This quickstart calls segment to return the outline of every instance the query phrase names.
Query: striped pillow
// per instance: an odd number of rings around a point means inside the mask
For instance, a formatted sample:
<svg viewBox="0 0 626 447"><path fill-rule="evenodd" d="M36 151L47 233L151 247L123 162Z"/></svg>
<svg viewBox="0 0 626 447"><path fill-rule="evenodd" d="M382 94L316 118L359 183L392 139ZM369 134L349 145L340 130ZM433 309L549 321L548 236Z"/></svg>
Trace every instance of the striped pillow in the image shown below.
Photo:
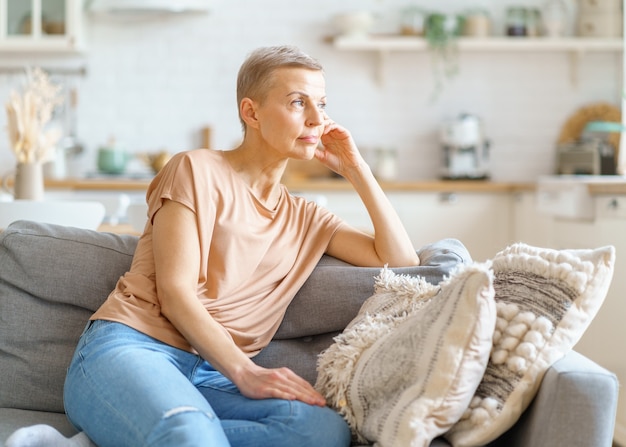
<svg viewBox="0 0 626 447"><path fill-rule="evenodd" d="M374 295L367 300L358 316L319 358L317 388L347 420L356 438L361 442L375 442L381 447L392 447L402 445L426 446L458 420L466 409L483 375L491 348L496 316L491 272L487 264L463 265L439 286L433 286L418 278L399 276L385 270L381 272Z"/></svg>
<svg viewBox="0 0 626 447"><path fill-rule="evenodd" d="M613 274L615 258L615 247L609 246L593 250L557 250L537 248L522 244L515 244L498 253L493 261L495 297L497 308L497 320L492 352L483 380L479 386L469 408L458 423L445 435L455 447L484 445L500 436L516 422L536 394L544 374L550 366L573 348L597 313L607 293Z"/></svg>

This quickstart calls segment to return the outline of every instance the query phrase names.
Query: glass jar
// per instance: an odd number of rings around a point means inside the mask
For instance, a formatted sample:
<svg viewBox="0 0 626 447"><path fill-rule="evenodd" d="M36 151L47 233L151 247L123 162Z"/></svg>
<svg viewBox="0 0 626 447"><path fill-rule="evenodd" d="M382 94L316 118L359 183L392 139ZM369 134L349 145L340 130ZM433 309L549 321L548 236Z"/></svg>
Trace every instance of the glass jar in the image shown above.
<svg viewBox="0 0 626 447"><path fill-rule="evenodd" d="M527 36L527 12L526 8L520 7L509 7L506 11L506 36L513 36L517 37L522 36Z"/></svg>
<svg viewBox="0 0 626 447"><path fill-rule="evenodd" d="M465 16L463 35L471 37L485 37L489 36L491 27L491 22L489 14L486 10L479 9L475 9L467 12Z"/></svg>
<svg viewBox="0 0 626 447"><path fill-rule="evenodd" d="M397 152L395 148L389 147L380 147L375 149L375 154L376 158L373 172L377 179L384 181L391 181L396 180L398 172L397 157Z"/></svg>
<svg viewBox="0 0 626 447"><path fill-rule="evenodd" d="M541 29L541 11L537 8L530 8L527 12L527 18L526 25L527 31L526 35L529 37L538 37L541 32L540 27Z"/></svg>
<svg viewBox="0 0 626 447"><path fill-rule="evenodd" d="M543 21L544 34L549 37L564 37L566 32L567 12L567 6L563 0L549 0L544 4L542 13Z"/></svg>
<svg viewBox="0 0 626 447"><path fill-rule="evenodd" d="M401 10L401 14L400 33L403 35L411 35L422 36L424 33L424 25L426 13L423 9L415 6L411 6Z"/></svg>

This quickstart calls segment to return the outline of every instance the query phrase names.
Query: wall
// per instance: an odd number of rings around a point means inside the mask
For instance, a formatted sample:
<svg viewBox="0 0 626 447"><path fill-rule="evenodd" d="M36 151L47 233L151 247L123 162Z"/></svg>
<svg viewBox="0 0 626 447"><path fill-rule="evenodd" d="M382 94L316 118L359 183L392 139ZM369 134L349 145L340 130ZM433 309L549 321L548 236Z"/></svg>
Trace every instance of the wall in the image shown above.
<svg viewBox="0 0 626 447"><path fill-rule="evenodd" d="M88 74L83 77L55 77L60 81L79 88L77 134L88 149L79 164L86 172L95 170L95 150L112 135L136 152L164 149L174 152L199 146L201 127L211 125L215 148L231 149L241 137L235 102L235 79L238 68L247 53L257 46L288 43L298 45L323 63L327 71L328 114L349 128L364 151L381 146L395 148L401 156L399 179L430 179L438 177L439 157L438 131L442 121L464 111L479 114L484 120L487 134L492 140L492 171L494 180L530 180L553 171L553 144L564 121L582 105L603 100L619 105L621 85L621 55L614 53L587 53L578 65L578 85L572 85L568 53L472 53L460 55L460 75L446 84L437 101L430 100L434 86L429 53L392 53L383 68L388 80L383 86L375 82L376 55L365 52L341 52L324 42L324 37L333 33L332 15L348 10L371 9L379 15L378 31L396 30L399 10L409 3L405 0L357 0L305 2L282 0L255 2L212 0L212 13L205 15L126 20L86 16L85 31L87 50L82 58L56 60L0 54L0 65L39 64L44 65L85 65ZM495 18L496 32L501 34L503 12L509 1L477 0L473 5L489 7ZM14 162L5 134L0 133L0 170L8 169ZM0 98L7 98L10 90L20 84L22 76L0 74ZM460 1L440 0L438 11L463 11L469 4ZM0 114L0 128L4 129L6 119L4 113ZM538 5L541 1L526 1Z"/></svg>

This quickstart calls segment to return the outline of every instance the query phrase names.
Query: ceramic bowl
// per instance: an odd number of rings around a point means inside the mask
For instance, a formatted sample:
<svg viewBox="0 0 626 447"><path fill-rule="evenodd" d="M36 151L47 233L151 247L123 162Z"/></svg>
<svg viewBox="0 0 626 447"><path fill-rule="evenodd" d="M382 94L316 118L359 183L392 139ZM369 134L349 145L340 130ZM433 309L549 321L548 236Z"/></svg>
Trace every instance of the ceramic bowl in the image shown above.
<svg viewBox="0 0 626 447"><path fill-rule="evenodd" d="M334 17L333 22L335 27L340 34L347 37L366 37L374 22L374 17L372 13L367 11L358 11L356 12L350 12L338 14Z"/></svg>

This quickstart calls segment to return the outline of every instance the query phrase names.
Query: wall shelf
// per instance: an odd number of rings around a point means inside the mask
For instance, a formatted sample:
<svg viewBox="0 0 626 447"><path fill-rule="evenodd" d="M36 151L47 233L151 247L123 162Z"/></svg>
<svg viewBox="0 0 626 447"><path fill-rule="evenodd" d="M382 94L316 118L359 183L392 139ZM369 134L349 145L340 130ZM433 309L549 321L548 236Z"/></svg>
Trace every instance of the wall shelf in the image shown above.
<svg viewBox="0 0 626 447"><path fill-rule="evenodd" d="M624 46L622 38L581 38L577 37L555 38L539 37L535 38L523 37L490 37L486 38L458 38L457 43L459 52L530 52L534 53L549 52L565 52L570 54L571 82L575 87L578 82L578 64L583 55L590 52L605 52L621 54ZM423 37L391 35L371 35L367 36L352 37L338 36L333 38L329 41L337 50L346 51L364 51L378 53L378 62L376 74L379 83L384 83L384 72L383 67L390 52L425 52L429 49L427 41Z"/></svg>
<svg viewBox="0 0 626 447"><path fill-rule="evenodd" d="M621 52L623 48L623 42L621 38L526 38L491 37L489 38L459 38L457 42L460 51L526 51L534 52L551 51L602 52ZM373 35L368 37L335 37L332 42L333 46L338 50L357 51L378 51L382 52L403 51L424 51L428 49L428 45L425 39L420 37L387 35Z"/></svg>

